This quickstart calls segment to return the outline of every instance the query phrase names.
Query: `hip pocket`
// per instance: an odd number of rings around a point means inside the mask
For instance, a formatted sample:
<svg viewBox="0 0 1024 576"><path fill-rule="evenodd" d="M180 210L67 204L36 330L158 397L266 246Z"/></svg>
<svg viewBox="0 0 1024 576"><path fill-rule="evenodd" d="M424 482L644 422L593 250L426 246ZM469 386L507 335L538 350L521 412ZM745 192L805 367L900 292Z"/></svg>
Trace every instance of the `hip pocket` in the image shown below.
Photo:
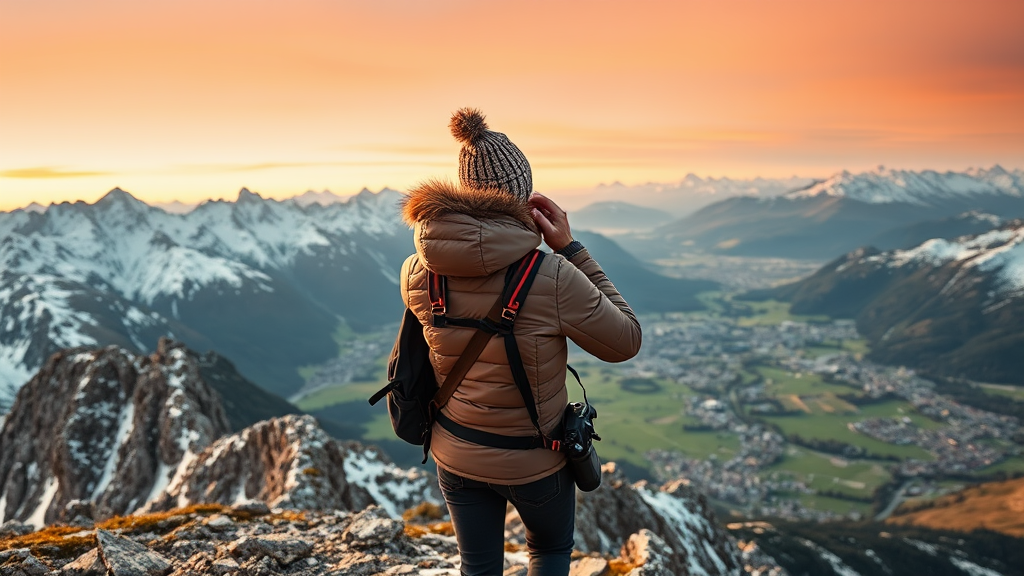
<svg viewBox="0 0 1024 576"><path fill-rule="evenodd" d="M561 490L560 474L557 472L533 482L523 485L509 486L510 493L514 502L536 507L542 506L556 497L560 494Z"/></svg>
<svg viewBox="0 0 1024 576"><path fill-rule="evenodd" d="M463 478L440 467L437 467L437 474L439 486L443 492L449 492L461 489L463 486Z"/></svg>

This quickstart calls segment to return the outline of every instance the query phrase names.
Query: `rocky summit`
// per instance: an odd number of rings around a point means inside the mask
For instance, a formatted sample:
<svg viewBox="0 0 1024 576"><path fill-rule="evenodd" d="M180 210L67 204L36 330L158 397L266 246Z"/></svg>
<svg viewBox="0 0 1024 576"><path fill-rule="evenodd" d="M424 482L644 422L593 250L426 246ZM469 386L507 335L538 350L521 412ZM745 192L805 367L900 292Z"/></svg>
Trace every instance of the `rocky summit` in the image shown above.
<svg viewBox="0 0 1024 576"><path fill-rule="evenodd" d="M429 576L458 575L460 562L454 536L448 523L420 524L390 517L381 507L371 506L361 511L312 511L298 512L209 505L167 513L119 517L89 527L52 527L32 534L0 540L0 573L7 575L113 576L272 575L277 574L354 576L419 574ZM684 572L674 560L675 550L653 531L645 529L629 537L615 555L575 553L570 574L574 576L673 576ZM504 575L525 576L528 557L522 544L507 543ZM686 574L739 574L738 569L727 572L699 569Z"/></svg>

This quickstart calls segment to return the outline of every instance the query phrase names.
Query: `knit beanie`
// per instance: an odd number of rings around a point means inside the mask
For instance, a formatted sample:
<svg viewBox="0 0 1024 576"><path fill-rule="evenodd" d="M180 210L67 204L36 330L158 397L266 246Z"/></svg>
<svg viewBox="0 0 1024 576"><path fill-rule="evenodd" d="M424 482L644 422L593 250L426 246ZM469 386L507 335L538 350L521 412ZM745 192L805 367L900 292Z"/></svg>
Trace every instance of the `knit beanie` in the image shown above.
<svg viewBox="0 0 1024 576"><path fill-rule="evenodd" d="M473 188L497 188L509 193L525 202L533 191L531 167L525 156L504 134L488 130L484 115L478 109L462 108L452 116L449 126L455 139L463 144L459 158L459 172L460 182L465 186Z"/></svg>

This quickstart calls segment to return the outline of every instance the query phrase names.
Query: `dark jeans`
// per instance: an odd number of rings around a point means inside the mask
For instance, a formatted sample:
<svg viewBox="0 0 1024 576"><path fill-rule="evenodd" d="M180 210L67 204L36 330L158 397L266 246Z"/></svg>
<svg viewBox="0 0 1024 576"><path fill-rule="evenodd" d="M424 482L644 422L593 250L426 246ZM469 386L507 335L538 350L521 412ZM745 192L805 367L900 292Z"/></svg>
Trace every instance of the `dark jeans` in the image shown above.
<svg viewBox="0 0 1024 576"><path fill-rule="evenodd" d="M438 468L439 485L447 503L456 535L462 562L461 574L465 576L502 576L504 561L504 524L507 502L511 502L518 511L526 530L526 537L530 560L528 576L565 576L569 573L570 557L574 544L575 486L569 467L565 466L556 473L528 484L513 486L486 483L466 478Z"/></svg>

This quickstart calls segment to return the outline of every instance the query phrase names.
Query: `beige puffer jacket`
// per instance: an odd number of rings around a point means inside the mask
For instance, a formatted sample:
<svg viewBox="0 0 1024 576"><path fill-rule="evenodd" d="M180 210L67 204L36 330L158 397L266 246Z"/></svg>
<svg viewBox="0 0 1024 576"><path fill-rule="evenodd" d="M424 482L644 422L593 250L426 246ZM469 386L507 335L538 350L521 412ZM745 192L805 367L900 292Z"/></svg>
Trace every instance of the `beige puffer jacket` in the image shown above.
<svg viewBox="0 0 1024 576"><path fill-rule="evenodd" d="M448 278L448 316L483 319L502 291L506 268L540 244L541 238L530 215L530 208L503 191L481 192L442 182L431 182L412 190L404 203L403 217L413 227L416 252L405 261L401 274L401 295L407 307L413 311L424 328L438 382L444 381L476 330L457 327L433 328L426 279L427 268ZM535 399L542 428L547 435L558 426L568 399L566 388L567 337L596 357L609 362L625 361L638 353L641 343L641 328L633 312L585 249L570 261L559 255L548 255L542 263L532 287L516 319L514 330ZM521 396L514 382L502 338L492 338L442 411L455 422L487 432L511 436L530 436L536 434ZM524 484L544 477L565 466L565 455L547 449L507 450L477 445L458 439L435 423L431 449L437 465L458 475L481 481L512 485Z"/></svg>

